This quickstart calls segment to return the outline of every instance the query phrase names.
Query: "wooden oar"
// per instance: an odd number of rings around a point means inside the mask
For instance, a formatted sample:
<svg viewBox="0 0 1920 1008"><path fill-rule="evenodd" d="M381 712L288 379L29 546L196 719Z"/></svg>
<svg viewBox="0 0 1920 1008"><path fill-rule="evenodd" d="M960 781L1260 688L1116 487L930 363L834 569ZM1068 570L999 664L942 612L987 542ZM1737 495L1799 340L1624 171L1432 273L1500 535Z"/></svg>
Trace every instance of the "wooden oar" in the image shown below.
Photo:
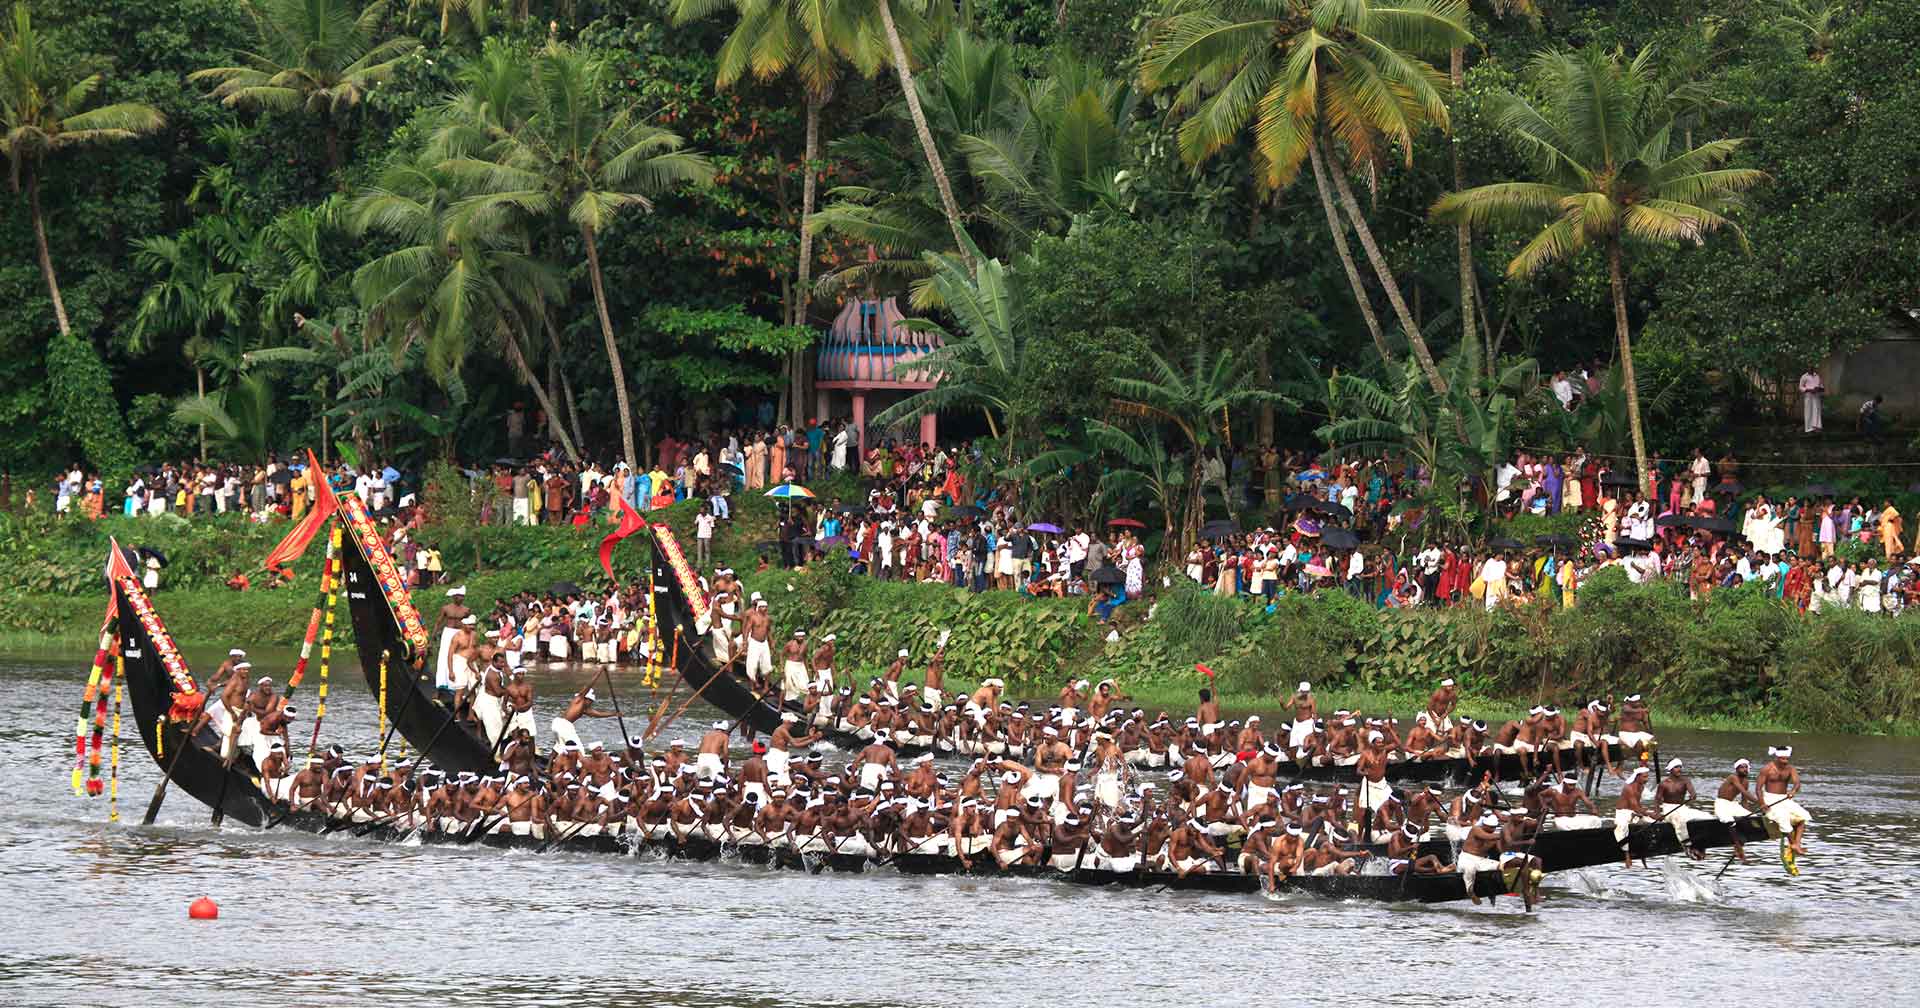
<svg viewBox="0 0 1920 1008"><path fill-rule="evenodd" d="M691 707L711 684L720 678L728 674L728 669L734 662L730 659L728 663L715 671L714 675L701 685L674 714L658 725L653 730L653 735L657 735L668 727ZM649 740L654 736L648 736Z"/></svg>
<svg viewBox="0 0 1920 1008"><path fill-rule="evenodd" d="M155 821L163 803L169 783L182 753L186 747L192 745L192 723L188 732L184 734L164 769L163 776L156 785L155 791L143 818L143 825L152 825ZM164 736L167 723L164 718L156 729L156 741L164 745Z"/></svg>
<svg viewBox="0 0 1920 1008"><path fill-rule="evenodd" d="M227 739L222 743L234 745L234 753L224 758L218 797L212 812L212 826L217 829L222 825L225 815L224 800L228 792L232 776L232 768L239 755L238 743L232 738L240 726L237 720L227 734Z"/></svg>

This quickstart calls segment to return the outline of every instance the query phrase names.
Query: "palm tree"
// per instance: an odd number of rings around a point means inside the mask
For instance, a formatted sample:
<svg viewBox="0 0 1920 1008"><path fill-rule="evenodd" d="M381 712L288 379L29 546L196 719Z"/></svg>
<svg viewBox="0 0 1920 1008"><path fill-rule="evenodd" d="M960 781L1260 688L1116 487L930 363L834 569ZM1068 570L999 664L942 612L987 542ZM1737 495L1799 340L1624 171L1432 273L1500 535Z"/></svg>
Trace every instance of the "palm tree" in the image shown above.
<svg viewBox="0 0 1920 1008"><path fill-rule="evenodd" d="M154 278L139 301L129 342L136 351L151 345L154 336L160 332L185 330L190 334L181 349L194 366L197 397L206 396L207 327L217 321L223 327L241 318L245 311L246 273L223 261L200 226L194 226L175 236L155 235L135 240L133 258L136 267ZM199 458L204 462L207 451L207 427L199 425Z"/></svg>
<svg viewBox="0 0 1920 1008"><path fill-rule="evenodd" d="M391 323L418 327L425 341L428 372L445 388L458 375L472 334L494 334L504 355L550 417L559 415L547 389L532 371L523 345L530 327L545 313L547 303L564 297L565 281L559 269L524 252L525 237L494 219L455 214L453 208L462 195L433 156L418 156L390 162L375 184L354 199L347 212L353 233L380 232L399 240L403 245L364 264L355 272L353 286L362 304ZM556 431L568 457L577 461L581 456L563 426Z"/></svg>
<svg viewBox="0 0 1920 1008"><path fill-rule="evenodd" d="M85 145L122 141L160 129L166 120L151 106L130 101L87 108L99 91L103 79L98 74L79 78L33 27L26 3L19 2L13 7L11 25L0 25L0 136L0 151L8 160L12 190L26 195L39 265L50 297L59 334L70 335L70 326L48 245L40 197L42 162L50 155Z"/></svg>
<svg viewBox="0 0 1920 1008"><path fill-rule="evenodd" d="M1545 100L1537 106L1512 93L1500 97L1499 125L1534 163L1539 182L1499 182L1444 196L1431 209L1437 219L1461 219L1472 225L1548 222L1509 263L1508 276L1530 275L1596 244L1604 251L1609 273L1618 352L1640 486L1649 486L1650 472L1633 362L1626 299L1626 244L1701 242L1706 234L1726 228L1745 249L1746 235L1724 215L1740 204L1739 193L1767 178L1758 170L1721 167L1737 152L1741 139L1715 140L1676 154L1670 150L1672 123L1653 70L1651 49L1629 62L1617 54L1548 52L1537 57L1534 66Z"/></svg>
<svg viewBox="0 0 1920 1008"><path fill-rule="evenodd" d="M794 73L804 90L805 118L801 215L794 298L787 323L805 326L812 293L813 239L812 221L817 204L821 109L831 97L845 64L866 79L875 75L886 56L863 11L853 0L674 0L671 13L678 24L708 15L723 5L732 7L740 18L717 54L716 84L726 89L748 74L763 82L788 72ZM797 350L788 355L789 397L796 425L802 415L805 392L805 350Z"/></svg>
<svg viewBox="0 0 1920 1008"><path fill-rule="evenodd" d="M934 412L967 408L981 409L991 434L1004 451L1011 451L1028 432L1034 411L1018 394L1029 380L1029 340L1020 323L1021 309L1017 291L999 260L983 258L969 245L970 258L938 253L927 253L933 285L946 309L958 322L963 334L955 334L929 319L909 319L905 324L912 330L940 335L944 345L901 369L940 374L940 381L932 388L916 392L868 421L879 428ZM971 273L965 263L978 263Z"/></svg>
<svg viewBox="0 0 1920 1008"><path fill-rule="evenodd" d="M1824 64L1836 44L1840 20L1846 13L1846 6L1836 0L1825 2L1817 0L1784 0L1779 18L1781 24L1803 37L1811 61Z"/></svg>
<svg viewBox="0 0 1920 1008"><path fill-rule="evenodd" d="M973 244L967 240L951 183L934 141L912 72L911 61L890 0L877 0L876 7L886 44L918 139L938 193L943 213L953 237L957 254L970 274L977 268ZM947 0L919 0L921 7L903 8L915 16L915 24L923 13L932 15L931 20L945 20Z"/></svg>
<svg viewBox="0 0 1920 1008"><path fill-rule="evenodd" d="M1143 377L1116 377L1109 380L1115 392L1113 406L1117 413L1169 423L1176 427L1190 452L1189 501L1181 547L1193 542L1201 523L1207 457L1218 450L1231 448L1231 414L1234 410L1266 404L1291 406L1292 400L1278 392L1257 388L1253 372L1229 350L1214 351L1201 342L1183 365L1152 351L1145 356ZM1230 490L1223 482L1217 484L1230 517L1235 514Z"/></svg>
<svg viewBox="0 0 1920 1008"><path fill-rule="evenodd" d="M211 95L231 107L280 111L301 110L323 120L327 171L336 178L344 157L340 142L340 126L373 86L391 77L399 58L419 45L415 38L401 36L380 40L387 13L386 0L376 0L356 12L351 0L241 0L258 39L258 49L238 52L239 64L208 68L190 73L187 80L214 82Z"/></svg>
<svg viewBox="0 0 1920 1008"><path fill-rule="evenodd" d="M527 119L516 128L493 127L494 142L488 149L491 159L453 158L443 163L459 184L472 186L478 194L462 201L462 212L484 215L512 211L543 219L561 214L582 238L598 320L609 361L622 433L624 458L638 463L625 371L609 312L596 239L621 210L631 207L650 212L653 198L681 185L709 181L714 170L705 156L683 150L680 136L644 122L631 106L610 94L608 65L602 58L551 41L534 57L527 83Z"/></svg>
<svg viewBox="0 0 1920 1008"><path fill-rule="evenodd" d="M241 375L234 384L212 396L201 394L183 400L176 406L173 415L176 422L210 428L216 442L240 461L263 462L267 457L275 412L273 385L265 375L257 373Z"/></svg>
<svg viewBox="0 0 1920 1008"><path fill-rule="evenodd" d="M1415 132L1429 125L1446 128L1445 77L1422 58L1472 41L1464 24L1465 0L1363 0L1176 0L1169 15L1152 26L1141 66L1146 87L1177 86L1174 108L1187 114L1179 133L1183 154L1194 163L1213 155L1250 126L1264 184L1277 189L1291 183L1305 164L1311 163L1322 206L1350 285L1379 352L1388 360L1387 345L1345 241L1345 228L1334 208L1335 192L1398 319L1414 355L1436 392L1446 385L1378 247L1340 164L1331 156L1335 143L1344 148L1350 163L1371 172L1396 145L1411 165Z"/></svg>
<svg viewBox="0 0 1920 1008"><path fill-rule="evenodd" d="M1488 368L1494 365L1490 332L1483 306L1477 305L1477 287L1474 265L1471 227L1462 222L1456 224L1456 247L1458 263L1460 320L1464 340L1481 340L1488 349L1485 355ZM1483 6L1490 17L1501 18L1511 15L1524 16L1537 27L1539 20L1539 9L1535 0L1488 0ZM1457 95L1464 85L1465 45L1456 45L1449 51L1449 80L1452 91ZM1450 151L1455 191L1467 189L1460 144L1450 144Z"/></svg>

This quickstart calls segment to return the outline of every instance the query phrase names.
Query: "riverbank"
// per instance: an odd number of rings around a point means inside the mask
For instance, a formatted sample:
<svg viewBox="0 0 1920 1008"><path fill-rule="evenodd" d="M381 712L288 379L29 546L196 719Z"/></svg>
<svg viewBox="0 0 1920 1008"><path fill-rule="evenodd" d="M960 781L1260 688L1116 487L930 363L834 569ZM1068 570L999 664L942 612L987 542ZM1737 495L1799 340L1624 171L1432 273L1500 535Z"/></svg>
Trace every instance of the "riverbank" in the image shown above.
<svg viewBox="0 0 1920 1008"><path fill-rule="evenodd" d="M773 534L774 504L745 497L715 545L715 561L742 571L747 587L770 598L777 632L836 633L841 669L873 675L906 646L917 670L945 631L950 684L1000 676L1021 696L1047 700L1068 677L1119 680L1142 707L1187 710L1211 667L1215 686L1234 709L1270 711L1302 680L1336 703L1411 713L1440 678L1454 677L1469 697L1496 698L1478 715L1501 719L1538 702L1574 708L1595 697L1643 692L1675 723L1736 730L1920 734L1920 618L1854 612L1800 613L1757 589L1723 590L1696 602L1670 582L1633 585L1613 569L1582 584L1577 608L1381 610L1342 592L1285 595L1271 602L1217 597L1178 582L1119 609L1110 625L1094 622L1083 599L1034 599L1008 591L972 593L937 584L883 582L849 572L843 556L800 571L754 570ZM229 573L257 563L286 527L250 525L238 516L196 521L112 518L101 521L0 516L0 648L94 643L103 605L98 572L107 539L161 547L170 559L155 599L171 626L190 644L297 645L315 600L321 549L316 545L297 565L293 588L236 592L222 586ZM482 527L449 506L446 519L416 533L439 549L478 612L521 590L543 591L554 582L604 583L595 554L602 527ZM644 571L648 546L637 536L616 550L617 571ZM649 516L674 526L689 543L695 504L688 502ZM416 604L429 614L445 601L445 585L417 591ZM851 488L828 485L821 496L851 496ZM351 641L350 620L340 619L341 644Z"/></svg>

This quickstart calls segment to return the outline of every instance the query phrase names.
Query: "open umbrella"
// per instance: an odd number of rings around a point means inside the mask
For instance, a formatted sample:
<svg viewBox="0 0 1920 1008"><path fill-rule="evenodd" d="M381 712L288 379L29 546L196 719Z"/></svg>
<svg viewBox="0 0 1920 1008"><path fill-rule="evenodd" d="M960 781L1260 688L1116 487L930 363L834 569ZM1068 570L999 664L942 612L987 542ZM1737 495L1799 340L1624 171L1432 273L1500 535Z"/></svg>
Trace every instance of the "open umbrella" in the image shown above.
<svg viewBox="0 0 1920 1008"><path fill-rule="evenodd" d="M972 504L954 505L948 510L952 513L958 515L978 517L986 513L985 509Z"/></svg>
<svg viewBox="0 0 1920 1008"><path fill-rule="evenodd" d="M509 467L515 467L520 464L519 460L508 457L501 457L493 460L492 464L496 466Z"/></svg>
<svg viewBox="0 0 1920 1008"><path fill-rule="evenodd" d="M1283 506L1288 510L1307 510L1319 503L1323 502L1323 498L1309 494L1295 492L1284 499Z"/></svg>
<svg viewBox="0 0 1920 1008"><path fill-rule="evenodd" d="M1049 534L1061 534L1063 530L1059 526L1049 523L1041 522L1028 525L1027 531Z"/></svg>
<svg viewBox="0 0 1920 1008"><path fill-rule="evenodd" d="M281 485L286 485L291 483L295 474L291 469L283 468L276 471L268 477L268 482L272 484Z"/></svg>
<svg viewBox="0 0 1920 1008"><path fill-rule="evenodd" d="M1104 566L1091 573L1090 580L1096 584L1120 584L1125 582L1126 578L1125 573L1116 566Z"/></svg>
<svg viewBox="0 0 1920 1008"><path fill-rule="evenodd" d="M576 582L562 580L555 582L548 587L548 594L559 596L581 594L582 590Z"/></svg>
<svg viewBox="0 0 1920 1008"><path fill-rule="evenodd" d="M1576 548L1579 544L1579 540L1574 536L1563 534L1543 534L1535 537L1535 544L1542 547L1567 549Z"/></svg>
<svg viewBox="0 0 1920 1008"><path fill-rule="evenodd" d="M1603 486L1632 487L1637 486L1637 481L1629 474L1616 471L1610 471L1601 477L1600 482Z"/></svg>
<svg viewBox="0 0 1920 1008"><path fill-rule="evenodd" d="M138 548L138 552L157 561L160 566L165 568L169 563L167 556L160 549L148 546L143 546Z"/></svg>
<svg viewBox="0 0 1920 1008"><path fill-rule="evenodd" d="M1359 544L1358 538L1352 531L1343 528L1332 527L1322 530L1321 540L1323 544L1332 549L1355 549Z"/></svg>
<svg viewBox="0 0 1920 1008"><path fill-rule="evenodd" d="M847 542L846 537L837 535L820 539L816 541L816 546L823 549L838 545L843 545Z"/></svg>
<svg viewBox="0 0 1920 1008"><path fill-rule="evenodd" d="M1144 522L1129 518L1118 518L1110 520L1107 524L1112 527L1122 527L1138 529L1146 529Z"/></svg>
<svg viewBox="0 0 1920 1008"><path fill-rule="evenodd" d="M1296 520L1293 527L1302 535L1311 536L1319 536L1322 531L1321 523L1304 517Z"/></svg>
<svg viewBox="0 0 1920 1008"><path fill-rule="evenodd" d="M1664 528L1673 527L1687 528L1694 527L1695 520L1692 516L1670 513L1659 516L1655 521L1656 527Z"/></svg>
<svg viewBox="0 0 1920 1008"><path fill-rule="evenodd" d="M1622 537L1615 540L1614 545L1622 549L1650 549L1653 544L1645 540L1627 537Z"/></svg>
<svg viewBox="0 0 1920 1008"><path fill-rule="evenodd" d="M1725 517L1706 517L1695 519L1692 527L1705 531L1723 534L1728 534L1733 532L1735 528L1733 520Z"/></svg>
<svg viewBox="0 0 1920 1008"><path fill-rule="evenodd" d="M1517 550L1525 548L1524 544L1515 539L1508 537L1498 537L1490 540L1487 545L1492 549L1505 550Z"/></svg>
<svg viewBox="0 0 1920 1008"><path fill-rule="evenodd" d="M1329 501L1316 501L1313 506L1307 509L1316 513L1338 518L1352 518L1352 512L1343 505Z"/></svg>
<svg viewBox="0 0 1920 1008"><path fill-rule="evenodd" d="M812 491L801 485L790 483L784 483L766 492L763 496L770 498L781 499L813 498L816 496Z"/></svg>
<svg viewBox="0 0 1920 1008"><path fill-rule="evenodd" d="M1200 529L1199 538L1206 540L1215 540L1229 537L1240 534L1240 530L1236 524L1230 521L1223 520L1209 521Z"/></svg>

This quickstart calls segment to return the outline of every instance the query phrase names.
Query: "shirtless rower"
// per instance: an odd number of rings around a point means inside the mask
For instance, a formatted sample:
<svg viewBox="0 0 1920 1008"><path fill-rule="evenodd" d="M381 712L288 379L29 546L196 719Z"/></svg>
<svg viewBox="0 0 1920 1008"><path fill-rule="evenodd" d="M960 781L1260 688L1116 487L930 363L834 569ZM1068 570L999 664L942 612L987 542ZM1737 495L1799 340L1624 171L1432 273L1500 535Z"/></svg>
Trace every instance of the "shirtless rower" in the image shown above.
<svg viewBox="0 0 1920 1008"><path fill-rule="evenodd" d="M1000 868L1004 869L1016 864L1038 865L1045 845L1046 823L1043 810L1044 801L1036 796L1027 800L1024 807L1013 815L1007 817L994 828L989 848Z"/></svg>
<svg viewBox="0 0 1920 1008"><path fill-rule="evenodd" d="M1209 870L1209 863L1223 856L1223 850L1213 842L1208 832L1207 824L1195 818L1188 818L1172 831L1168 839L1168 861L1179 878L1184 879L1193 874L1206 874Z"/></svg>
<svg viewBox="0 0 1920 1008"><path fill-rule="evenodd" d="M1499 866L1495 856L1498 852L1502 834L1500 817L1490 810L1480 815L1463 841L1454 866L1462 876L1467 893L1475 906L1480 902L1476 890L1476 881L1479 873L1485 871L1498 872Z"/></svg>
<svg viewBox="0 0 1920 1008"><path fill-rule="evenodd" d="M1714 803L1715 818L1724 823L1731 824L1749 814L1749 809L1762 809L1762 801L1753 789L1749 776L1751 761L1743 757L1734 763L1729 774L1721 781ZM1744 851L1744 842L1739 829L1730 825L1729 831L1735 856L1744 864L1751 864Z"/></svg>
<svg viewBox="0 0 1920 1008"><path fill-rule="evenodd" d="M1713 816L1689 805L1696 797L1691 779L1684 774L1682 760L1675 758L1666 763L1666 776L1659 783L1657 794L1662 820L1673 825L1678 841L1694 860L1701 860L1705 854L1690 843L1688 828L1691 821L1712 820Z"/></svg>
<svg viewBox="0 0 1920 1008"><path fill-rule="evenodd" d="M727 721L717 721L712 724L709 729L702 734L695 759L695 767L699 778L703 781L709 781L725 776L727 769L727 752L732 727Z"/></svg>
<svg viewBox="0 0 1920 1008"><path fill-rule="evenodd" d="M1607 742L1610 707L1596 699L1589 702L1576 716L1569 737L1573 747L1576 766L1586 766L1591 760L1585 753L1588 748L1596 748L1600 755L1600 761L1607 771L1617 777L1623 772L1611 763L1611 747Z"/></svg>
<svg viewBox="0 0 1920 1008"><path fill-rule="evenodd" d="M454 639L462 631L465 619L473 613L465 604L466 586L458 586L448 590L446 603L439 609L438 624L440 631L440 648L436 661L434 686L442 703L452 707L455 701L451 662L454 654Z"/></svg>
<svg viewBox="0 0 1920 1008"><path fill-rule="evenodd" d="M506 725L507 680L511 670L504 652L496 651L482 669L479 682L473 695L472 708L483 729L483 737L491 749L497 742Z"/></svg>
<svg viewBox="0 0 1920 1008"><path fill-rule="evenodd" d="M794 727L800 720L799 716L789 712L782 712L780 723L769 737L767 744L766 764L769 778L777 784L791 784L790 771L792 750L813 744L823 736L817 731L809 728L804 735L795 736Z"/></svg>
<svg viewBox="0 0 1920 1008"><path fill-rule="evenodd" d="M900 683L909 655L908 650L903 648L898 651L895 659L886 666L880 677L883 695L897 701L900 695Z"/></svg>
<svg viewBox="0 0 1920 1008"><path fill-rule="evenodd" d="M745 648L744 674L749 682L757 686L761 685L763 677L772 676L773 664L770 640L771 620L767 602L758 591L751 596L752 604L742 621L742 632Z"/></svg>
<svg viewBox="0 0 1920 1008"><path fill-rule="evenodd" d="M1413 822L1409 822L1387 835L1386 852L1390 867L1398 872L1409 871L1415 874L1426 875L1442 874L1453 870L1453 866L1445 863L1435 855L1420 853L1421 831Z"/></svg>
<svg viewBox="0 0 1920 1008"><path fill-rule="evenodd" d="M1768 751L1770 760L1759 772L1756 789L1768 820L1788 837L1789 850L1796 856L1805 855L1804 826L1813 820L1796 799L1801 787L1799 771L1790 763L1792 746L1770 747Z"/></svg>
<svg viewBox="0 0 1920 1008"><path fill-rule="evenodd" d="M880 783L891 778L897 770L897 758L893 748L883 740L876 738L861 750L854 764L859 770L860 787L872 791L877 790Z"/></svg>
<svg viewBox="0 0 1920 1008"><path fill-rule="evenodd" d="M583 688L574 695L562 715L553 719L549 728L554 733L556 750L570 742L574 748L582 748L581 742L576 723L581 717L607 718L616 716L616 712L601 710L594 706L597 697L594 689L590 686Z"/></svg>
<svg viewBox="0 0 1920 1008"><path fill-rule="evenodd" d="M1552 822L1556 829L1565 830L1595 828L1605 824L1589 795L1580 787L1578 774L1568 773L1559 778L1559 786L1545 788L1540 793L1541 800L1546 809L1552 813ZM1583 806L1587 809L1584 814L1578 810Z"/></svg>
<svg viewBox="0 0 1920 1008"><path fill-rule="evenodd" d="M461 623L451 641L451 656L448 660L448 671L453 692L452 705L456 717L465 720L472 716L472 694L477 682L480 640L476 628L476 617L470 614L462 618Z"/></svg>
<svg viewBox="0 0 1920 1008"><path fill-rule="evenodd" d="M1311 691L1310 683L1303 681L1298 684L1296 692L1290 702L1294 713L1294 720L1289 732L1288 749L1297 751L1316 730L1315 724L1317 713L1317 706Z"/></svg>
<svg viewBox="0 0 1920 1008"><path fill-rule="evenodd" d="M809 685L807 666L806 631L797 629L783 648L783 660L781 690L783 700L792 701L804 697Z"/></svg>
<svg viewBox="0 0 1920 1008"><path fill-rule="evenodd" d="M822 636L820 646L815 650L811 660L813 675L812 684L821 696L831 695L836 687L835 672L836 636L833 632Z"/></svg>
<svg viewBox="0 0 1920 1008"><path fill-rule="evenodd" d="M1637 822L1652 821L1655 817L1648 812L1643 796L1644 779L1650 774L1646 766L1638 766L1627 777L1615 810L1615 837L1623 853L1625 868L1633 867L1630 839L1630 826Z"/></svg>
<svg viewBox="0 0 1920 1008"><path fill-rule="evenodd" d="M1444 735L1450 731L1452 726L1451 715L1458 705L1458 693L1454 678L1445 678L1430 695L1426 710L1430 720L1432 729L1435 733Z"/></svg>
<svg viewBox="0 0 1920 1008"><path fill-rule="evenodd" d="M1650 710L1643 700L1641 694L1636 693L1626 697L1620 706L1618 738L1627 752L1636 756L1645 751L1653 742L1653 728Z"/></svg>
<svg viewBox="0 0 1920 1008"><path fill-rule="evenodd" d="M1364 840L1371 837L1371 813L1385 805L1392 797L1392 791L1385 778L1390 750L1386 746L1384 737L1378 730L1369 731L1354 768L1360 778L1357 801Z"/></svg>

